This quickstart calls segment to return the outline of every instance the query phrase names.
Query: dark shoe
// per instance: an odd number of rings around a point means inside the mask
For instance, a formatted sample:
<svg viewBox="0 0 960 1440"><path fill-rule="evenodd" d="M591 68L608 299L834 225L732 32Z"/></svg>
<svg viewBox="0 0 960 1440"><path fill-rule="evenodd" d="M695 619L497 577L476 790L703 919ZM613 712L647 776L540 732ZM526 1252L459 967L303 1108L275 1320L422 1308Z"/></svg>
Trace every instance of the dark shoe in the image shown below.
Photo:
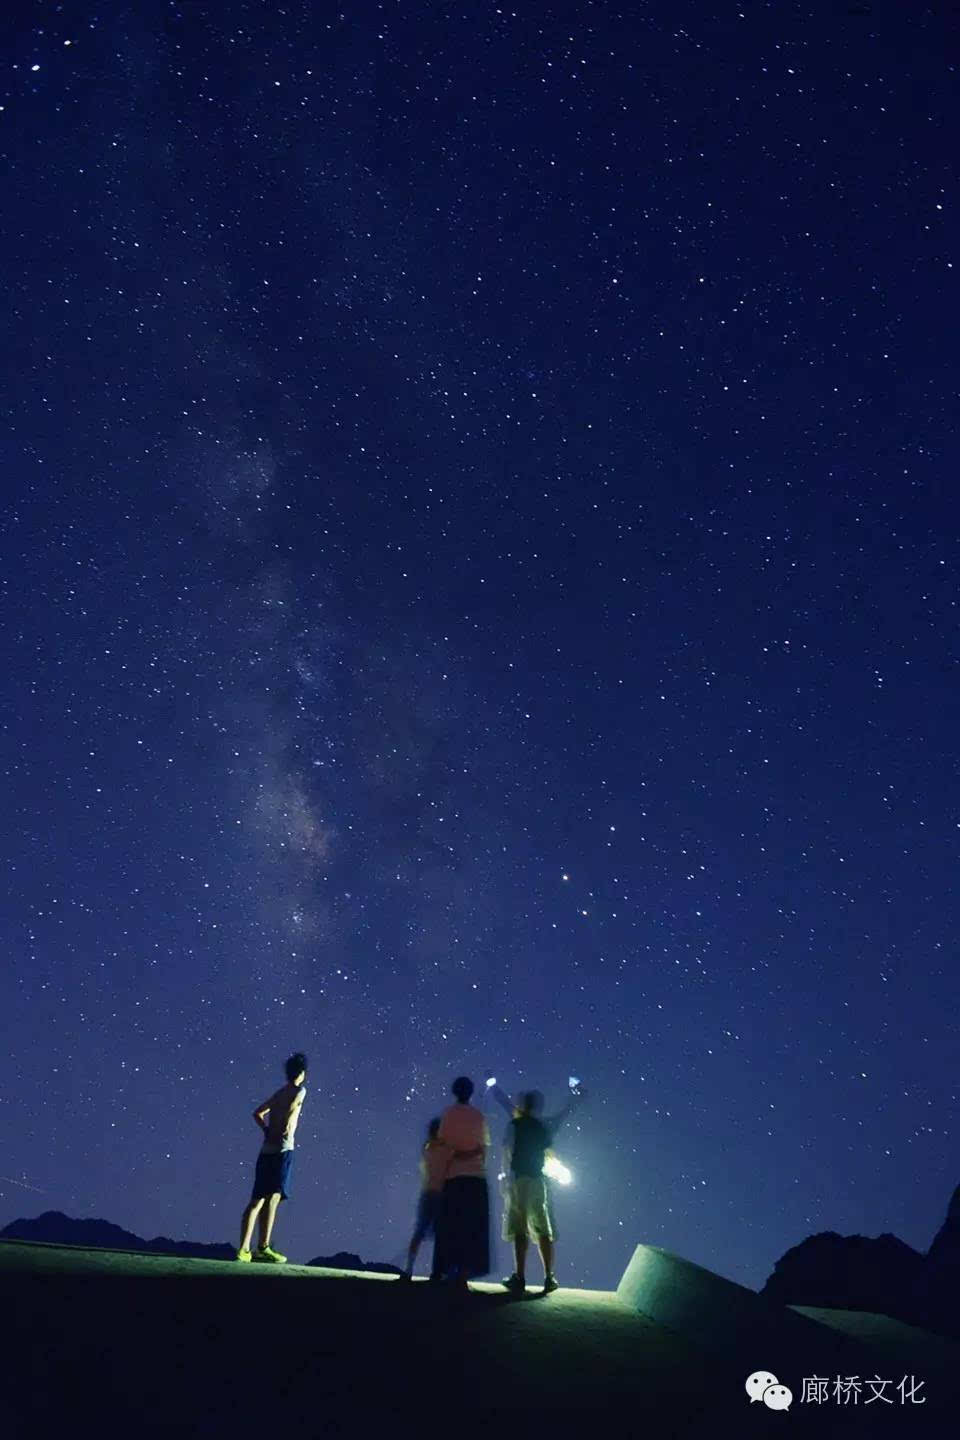
<svg viewBox="0 0 960 1440"><path fill-rule="evenodd" d="M396 1277L399 1282L412 1283L412 1274L408 1271L401 1271L397 1277Z"/></svg>
<svg viewBox="0 0 960 1440"><path fill-rule="evenodd" d="M559 1288L558 1280L551 1272L545 1277L543 1287L543 1293L547 1294L551 1293Z"/></svg>
<svg viewBox="0 0 960 1440"><path fill-rule="evenodd" d="M520 1295L525 1294L526 1290L525 1281L515 1272L502 1282L503 1286L509 1293Z"/></svg>

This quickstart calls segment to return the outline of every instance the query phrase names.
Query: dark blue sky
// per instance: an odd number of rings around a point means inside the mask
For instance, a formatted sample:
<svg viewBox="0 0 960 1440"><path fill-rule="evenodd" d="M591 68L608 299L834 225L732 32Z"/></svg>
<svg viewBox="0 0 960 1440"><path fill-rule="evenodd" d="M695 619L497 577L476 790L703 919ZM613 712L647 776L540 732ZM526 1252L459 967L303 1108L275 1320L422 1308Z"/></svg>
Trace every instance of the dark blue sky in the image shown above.
<svg viewBox="0 0 960 1440"><path fill-rule="evenodd" d="M557 1104L573 1070L592 1097L558 1147L577 1179L558 1201L562 1283L612 1286L637 1242L657 1243L751 1286L809 1232L892 1232L925 1249L957 1184L958 518L957 74L950 5L686 3L378 7L355 16L311 4L17 4L0 87L4 368L2 589L3 945L0 1003L10 1041L0 1112L0 1222L50 1208L111 1219L141 1233L234 1240L258 1142L248 1111L279 1082L283 1057L301 1046L312 1059L294 1195L276 1239L296 1259L343 1247L395 1259L412 1223L419 1135L460 1071L540 1085Z"/></svg>

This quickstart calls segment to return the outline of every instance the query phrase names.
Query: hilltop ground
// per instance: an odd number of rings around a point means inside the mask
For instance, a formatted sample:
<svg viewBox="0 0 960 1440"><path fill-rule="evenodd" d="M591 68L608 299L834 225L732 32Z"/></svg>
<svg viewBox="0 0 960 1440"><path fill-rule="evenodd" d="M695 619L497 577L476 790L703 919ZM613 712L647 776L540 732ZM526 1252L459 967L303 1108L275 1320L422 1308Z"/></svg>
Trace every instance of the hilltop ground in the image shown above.
<svg viewBox="0 0 960 1440"><path fill-rule="evenodd" d="M477 1286L462 1299L422 1283L404 1287L391 1278L289 1266L277 1268L7 1242L0 1243L0 1298L7 1320L2 1434L16 1440L85 1436L256 1437L302 1440L323 1436L450 1435L543 1433L581 1436L591 1422L630 1438L776 1435L956 1435L950 1409L960 1395L953 1347L906 1347L902 1367L927 1380L928 1404L861 1409L794 1404L789 1415L748 1403L740 1368L636 1313L610 1293L560 1290L550 1297L512 1301L498 1286ZM850 1354L832 1350L832 1332L824 1329L823 1374L849 1373ZM859 1374L891 1374L895 1364L875 1351Z"/></svg>

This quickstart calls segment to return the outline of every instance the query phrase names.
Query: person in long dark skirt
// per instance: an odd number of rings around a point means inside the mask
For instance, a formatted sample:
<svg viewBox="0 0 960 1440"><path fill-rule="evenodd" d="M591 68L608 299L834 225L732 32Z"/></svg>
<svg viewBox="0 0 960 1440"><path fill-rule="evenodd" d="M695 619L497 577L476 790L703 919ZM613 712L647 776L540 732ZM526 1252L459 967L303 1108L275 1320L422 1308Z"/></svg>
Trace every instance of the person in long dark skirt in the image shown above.
<svg viewBox="0 0 960 1440"><path fill-rule="evenodd" d="M453 1083L452 1090L456 1103L448 1107L442 1115L438 1137L453 1153L448 1167L437 1231L435 1271L465 1289L468 1280L486 1275L490 1269L490 1245L489 1194L486 1170L486 1158L490 1143L489 1128L481 1111L469 1103L475 1087L469 1078L460 1076Z"/></svg>

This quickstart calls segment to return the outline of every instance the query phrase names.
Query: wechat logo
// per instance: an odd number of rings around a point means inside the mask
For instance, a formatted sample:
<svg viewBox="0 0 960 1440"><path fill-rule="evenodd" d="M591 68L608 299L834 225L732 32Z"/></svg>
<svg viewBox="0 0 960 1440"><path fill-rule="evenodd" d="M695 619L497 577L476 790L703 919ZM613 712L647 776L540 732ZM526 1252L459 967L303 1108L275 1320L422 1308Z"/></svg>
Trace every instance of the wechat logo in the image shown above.
<svg viewBox="0 0 960 1440"><path fill-rule="evenodd" d="M745 1388L751 1402L762 1401L770 1410L788 1410L793 1398L791 1390L779 1383L776 1376L766 1371L758 1371L752 1373L745 1382Z"/></svg>

